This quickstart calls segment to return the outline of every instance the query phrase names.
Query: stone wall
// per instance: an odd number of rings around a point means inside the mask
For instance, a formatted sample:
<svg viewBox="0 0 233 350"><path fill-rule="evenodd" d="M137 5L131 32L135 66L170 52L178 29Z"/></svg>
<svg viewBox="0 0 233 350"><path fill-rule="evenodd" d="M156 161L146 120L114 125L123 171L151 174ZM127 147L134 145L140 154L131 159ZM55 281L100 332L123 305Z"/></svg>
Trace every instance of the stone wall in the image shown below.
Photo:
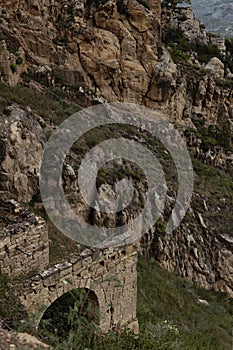
<svg viewBox="0 0 233 350"><path fill-rule="evenodd" d="M28 311L36 313L37 321L39 322L45 311L53 302L64 294L74 289L81 288L86 288L94 292L98 300L100 315L99 327L104 331L111 329L115 330L121 328L132 329L136 334L138 331L138 323L136 315L137 285L137 273L136 269L137 261L137 252L130 246L123 249L113 250L111 247L103 251L98 251L94 252L87 249L78 255L70 257L68 261L57 264L29 279L19 286L19 293L21 301Z"/></svg>
<svg viewBox="0 0 233 350"><path fill-rule="evenodd" d="M47 227L44 220L31 213L26 209L21 207L14 201L3 201L1 198L0 203L0 268L2 273L7 273L10 275L19 275L34 271L39 271L49 265L49 255L48 234Z"/></svg>

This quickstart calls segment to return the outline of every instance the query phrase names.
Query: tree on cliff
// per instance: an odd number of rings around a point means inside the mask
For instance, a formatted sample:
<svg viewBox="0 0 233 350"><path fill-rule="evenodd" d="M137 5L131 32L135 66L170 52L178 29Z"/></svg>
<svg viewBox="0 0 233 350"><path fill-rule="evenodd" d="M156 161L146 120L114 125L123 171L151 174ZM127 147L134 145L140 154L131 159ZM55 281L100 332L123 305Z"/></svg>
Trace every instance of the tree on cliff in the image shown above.
<svg viewBox="0 0 233 350"><path fill-rule="evenodd" d="M191 4L191 0L163 0L162 3L163 4L168 7L176 8L178 4L182 4L183 3L187 4Z"/></svg>

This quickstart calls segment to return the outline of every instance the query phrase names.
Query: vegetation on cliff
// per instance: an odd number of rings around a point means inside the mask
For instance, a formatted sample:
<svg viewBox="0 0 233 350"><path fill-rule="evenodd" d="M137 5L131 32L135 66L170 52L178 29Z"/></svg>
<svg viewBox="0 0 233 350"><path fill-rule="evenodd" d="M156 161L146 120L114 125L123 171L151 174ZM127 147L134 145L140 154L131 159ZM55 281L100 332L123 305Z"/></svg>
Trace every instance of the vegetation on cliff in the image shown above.
<svg viewBox="0 0 233 350"><path fill-rule="evenodd" d="M166 235L165 228L177 190L177 175L171 158L162 146L155 143L147 134L125 128L120 134L106 128L90 133L73 147L69 161L74 168L89 149L110 136L126 136L157 151L169 186L168 206L163 216L157 223L151 241L143 247L144 255L151 258L147 261L140 258L138 269L138 315L141 331L139 337L129 333L116 333L100 334L96 326L79 313L83 305L78 292L67 295L57 305L58 309L50 308L38 334L46 342L51 343L55 349L138 349L143 350L181 349L230 350L232 345L231 327L233 311L232 300L225 294L197 288L191 282L161 268L155 260L163 266L206 287L232 292L230 264L231 259L233 194L232 173L232 80L227 69L233 72L233 39L226 39L226 56L222 53L218 46L210 42L191 42L182 28L167 23L162 29L156 17L148 16L148 0L137 0L131 7L131 1L117 0L115 10L111 8L113 2L103 1L88 1L89 9L81 19L74 19L73 6L61 10L57 20L51 16L45 22L49 25L44 29L41 42L34 38L27 22L33 26L35 6L30 14L14 14L11 18L8 12L0 19L3 24L1 38L7 41L1 56L6 58L1 62L0 103L0 121L8 120L13 113L18 124L24 126L18 110L26 112L32 118L36 115L36 121L48 139L56 125L81 108L103 102L104 98L126 100L131 98L152 108L156 108L173 120L187 141L193 161L195 180L193 200L183 223L171 238ZM6 328L19 328L31 329L33 322L23 322L27 317L13 288L14 281L1 273L0 278L0 318ZM78 249L77 245L58 232L40 207L41 203L35 174L31 173L34 187L27 191L33 193L31 202L26 204L47 220L50 237L50 262L56 263ZM123 162L120 166L113 163L102 167L98 173L97 188L104 184L112 185L115 181L125 177L142 187L144 179L143 171L132 164ZM224 64L222 78L217 78L203 68L213 56L219 58ZM17 39L13 40L16 31L20 39L20 20L25 31L22 42L26 45L21 49ZM0 161L4 161L5 131L3 127L0 142ZM9 138L9 152L16 163L17 157L11 155L18 138ZM172 11L177 4L190 1L162 1ZM140 200L134 203L134 209L140 210L143 203L143 196L137 196ZM2 178L7 178L8 190L12 176L1 171ZM14 79L9 82L14 86L6 84L7 74ZM87 216L94 222L93 212L86 212ZM73 181L68 175L63 178L69 184ZM46 54L51 68L41 63L46 61ZM112 22L107 22L111 10ZM3 28L8 23L10 33ZM51 41L48 34L50 30L53 36ZM162 43L158 40L162 31ZM194 53L195 63L190 61ZM9 60L10 56L9 72L6 68ZM24 65L24 73L19 73ZM42 27L43 19L37 28ZM171 56L164 49L165 45ZM184 22L188 19L182 16Z"/></svg>

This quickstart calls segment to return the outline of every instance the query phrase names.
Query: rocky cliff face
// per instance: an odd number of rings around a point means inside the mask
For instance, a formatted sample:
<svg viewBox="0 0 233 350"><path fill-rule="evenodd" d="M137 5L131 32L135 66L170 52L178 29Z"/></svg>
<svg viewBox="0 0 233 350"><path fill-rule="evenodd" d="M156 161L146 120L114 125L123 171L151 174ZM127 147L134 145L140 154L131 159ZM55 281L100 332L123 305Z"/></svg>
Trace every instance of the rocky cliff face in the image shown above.
<svg viewBox="0 0 233 350"><path fill-rule="evenodd" d="M1 178L0 186L0 190L9 192L15 198L20 202L30 202L33 196L37 193L40 164L43 150L46 140L43 130L38 120L40 120L38 115L35 115L29 107L25 110L14 104L9 106L6 106L4 111L5 115L1 115L0 120L1 132L0 130L1 153L0 178Z"/></svg>
<svg viewBox="0 0 233 350"><path fill-rule="evenodd" d="M32 68L36 72L40 65L48 65L54 74L67 82L79 84L92 89L98 94L103 95L109 100L119 100L142 101L142 95L146 94L153 71L153 67L157 61L157 51L160 34L160 8L159 3L150 11L136 1L105 1L95 2L87 1L85 7L83 1L70 1L69 5L58 2L46 4L30 2L28 6L19 5L17 12L11 1L6 4L7 12L2 18L1 34L3 42L1 47L5 47L2 62L2 68L10 84L16 83L20 78L20 73L17 64L17 54L23 59L21 71L28 69L29 61L34 64ZM7 51L13 53L7 61ZM16 65L17 70L11 73L14 64ZM23 55L28 55L25 61Z"/></svg>
<svg viewBox="0 0 233 350"><path fill-rule="evenodd" d="M194 54L187 63L174 63L167 49L162 42L162 31L167 23L182 26L188 40L207 42L207 34L195 19L191 10L180 10L176 13L162 12L160 1L113 0L109 1L72 1L68 2L48 1L18 1L16 5L11 1L3 1L0 22L0 37L1 43L0 64L1 80L13 86L20 84L32 90L39 96L50 95L52 99L73 102L76 108L106 101L127 101L137 103L159 111L173 122L183 131L196 163L196 187L189 213L181 227L171 236L165 236L163 225L159 225L145 237L142 243L144 254L154 256L165 267L191 279L203 286L225 291L232 295L232 225L231 214L233 205L232 181L228 174L233 174L232 134L233 130L233 109L232 78L228 79L222 63L214 58L206 65L201 65ZM40 109L29 108L12 102L5 92L1 102L1 118L0 189L21 202L29 202L38 191L38 175L42 152L46 141L46 135L54 129L48 117L41 118ZM75 163L86 146L85 142L71 154L64 176L64 183L70 199L77 211L96 225L100 225L107 220L111 226L125 222L133 215L131 210L125 211L121 217L104 217L90 211L78 196ZM117 164L124 174L136 181L139 177L133 165ZM113 191L104 176L99 185L99 191ZM174 203L176 191L170 186L168 212ZM136 197L143 202L146 193L138 184ZM223 173L211 169L211 165L221 169ZM15 93L12 99L19 103L23 99L15 98ZM144 135L144 142L149 143L148 138ZM142 136L132 135L140 140ZM219 184L223 180L223 189ZM107 166L103 174L109 170Z"/></svg>

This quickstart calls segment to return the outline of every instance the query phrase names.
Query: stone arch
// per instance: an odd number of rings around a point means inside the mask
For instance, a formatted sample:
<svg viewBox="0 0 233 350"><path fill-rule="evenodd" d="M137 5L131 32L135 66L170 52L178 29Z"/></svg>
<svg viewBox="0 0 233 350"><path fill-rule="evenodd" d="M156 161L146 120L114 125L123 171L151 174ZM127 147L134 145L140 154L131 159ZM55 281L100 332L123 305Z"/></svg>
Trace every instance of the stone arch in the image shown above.
<svg viewBox="0 0 233 350"><path fill-rule="evenodd" d="M85 288L93 291L97 297L99 308L99 327L102 332L106 332L112 329L132 329L136 334L138 331L138 323L136 315L137 279L137 273L136 269L137 263L137 253L134 248L129 246L127 249L113 250L100 251L98 255L82 253L82 257L78 256L74 256L63 262L52 266L36 275L25 280L23 285L20 283L18 287L20 300L29 314L32 314L37 326L47 309L58 299L66 293L75 289Z"/></svg>
<svg viewBox="0 0 233 350"><path fill-rule="evenodd" d="M38 326L45 313L56 301L60 299L65 295L75 290L84 290L89 291L89 294L95 296L98 302L99 314L99 325L104 331L105 326L102 325L106 323L106 311L105 294L103 288L99 285L94 283L96 282L91 279L80 279L74 278L66 284L64 284L64 279L62 279L56 284L56 288L53 289L42 286L41 294L43 295L43 298L36 298L34 303L28 309L28 311L36 314L36 322L37 326Z"/></svg>
<svg viewBox="0 0 233 350"><path fill-rule="evenodd" d="M96 294L93 290L86 288L74 288L62 294L62 295L57 298L44 309L40 316L40 320L38 320L38 328L43 330L43 320L50 321L50 327L58 329L58 333L61 333L61 331L68 331L69 327L67 324L67 316L69 312L70 307L74 309L75 303L77 310L76 321L78 318L82 319L87 318L91 321L98 326L100 325L100 306L98 298Z"/></svg>

